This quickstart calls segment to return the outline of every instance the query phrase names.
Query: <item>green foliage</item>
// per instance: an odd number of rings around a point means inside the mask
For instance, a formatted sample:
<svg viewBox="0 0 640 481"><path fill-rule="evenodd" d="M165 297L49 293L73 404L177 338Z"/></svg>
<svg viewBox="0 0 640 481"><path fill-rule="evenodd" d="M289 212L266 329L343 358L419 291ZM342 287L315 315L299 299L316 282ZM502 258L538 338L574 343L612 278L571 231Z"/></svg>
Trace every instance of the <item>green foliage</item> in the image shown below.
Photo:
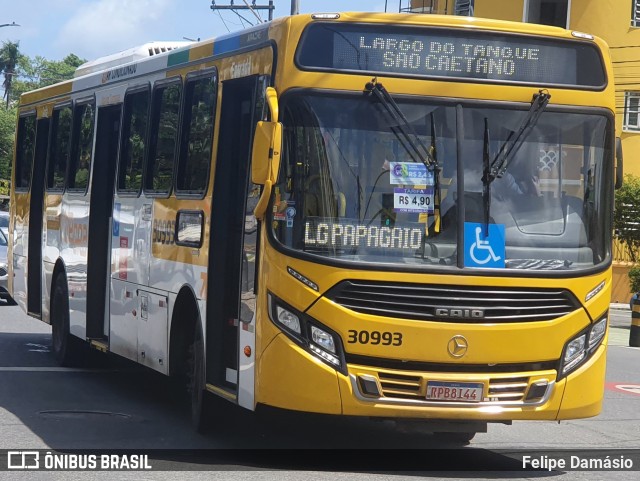
<svg viewBox="0 0 640 481"><path fill-rule="evenodd" d="M6 108L0 108L0 195L8 194L14 145L14 141L16 126L16 105L22 93L72 78L76 68L86 61L73 54L69 54L61 61L52 61L39 56L33 59L20 53L19 48L19 42L4 41L0 49L0 74L4 74L3 85L5 89Z"/></svg>
<svg viewBox="0 0 640 481"><path fill-rule="evenodd" d="M623 186L615 192L615 206L613 219L613 223L616 237L625 247L632 261L637 263L640 251L640 178L627 173L624 179Z"/></svg>
<svg viewBox="0 0 640 481"><path fill-rule="evenodd" d="M19 42L4 41L0 50L0 70L4 75L3 87L4 89L4 97L7 101L6 105L9 106L12 87L14 81L17 73L16 67L20 59L21 55L19 51Z"/></svg>
<svg viewBox="0 0 640 481"><path fill-rule="evenodd" d="M11 177L11 167L13 152L14 135L16 126L16 108L7 110L0 107L0 195L8 195L9 185Z"/></svg>
<svg viewBox="0 0 640 481"><path fill-rule="evenodd" d="M19 75L14 80L11 93L11 101L17 101L22 93L39 88L54 84L66 80L71 79L77 67L86 61L73 54L69 54L61 61L56 61L48 60L41 56L37 56L33 59L24 55L20 56L16 70Z"/></svg>
<svg viewBox="0 0 640 481"><path fill-rule="evenodd" d="M635 266L630 269L628 273L630 284L630 290L632 293L636 293L640 292L640 266Z"/></svg>

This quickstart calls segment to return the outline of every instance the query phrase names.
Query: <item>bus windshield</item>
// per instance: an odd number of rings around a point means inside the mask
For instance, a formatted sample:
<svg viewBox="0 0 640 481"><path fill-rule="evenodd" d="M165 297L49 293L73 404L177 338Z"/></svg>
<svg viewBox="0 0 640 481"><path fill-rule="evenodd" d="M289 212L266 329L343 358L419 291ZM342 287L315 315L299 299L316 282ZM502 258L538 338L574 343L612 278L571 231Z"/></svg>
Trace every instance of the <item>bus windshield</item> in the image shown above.
<svg viewBox="0 0 640 481"><path fill-rule="evenodd" d="M488 155L493 159L527 115L530 105L502 105L490 102L448 103L405 97L394 98L407 121L438 164L434 170L419 161L398 132L403 127L386 112L380 102L370 97L298 92L283 99L285 138L281 170L275 190L271 220L274 237L284 248L337 261L442 269L488 267L524 271L588 269L609 262L611 233L608 208L612 194L612 120L600 109L560 109L550 104L510 158L506 171L491 183L490 200L483 196L483 159ZM498 233L498 241L481 239L479 228L487 224Z"/></svg>

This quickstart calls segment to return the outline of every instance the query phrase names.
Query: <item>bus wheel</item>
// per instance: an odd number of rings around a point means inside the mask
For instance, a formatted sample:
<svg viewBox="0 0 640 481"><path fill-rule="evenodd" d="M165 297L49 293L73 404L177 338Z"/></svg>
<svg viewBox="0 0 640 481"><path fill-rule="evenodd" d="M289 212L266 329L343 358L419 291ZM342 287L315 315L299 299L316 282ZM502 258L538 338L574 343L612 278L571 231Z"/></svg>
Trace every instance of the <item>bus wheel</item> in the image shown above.
<svg viewBox="0 0 640 481"><path fill-rule="evenodd" d="M81 341L70 334L68 293L65 275L58 275L54 287L51 306L52 344L53 352L57 362L62 366L71 366L77 363L80 357L81 347Z"/></svg>
<svg viewBox="0 0 640 481"><path fill-rule="evenodd" d="M465 445L469 444L471 440L475 437L476 432L434 432L433 435L435 439L443 443L455 445Z"/></svg>
<svg viewBox="0 0 640 481"><path fill-rule="evenodd" d="M192 344L189 346L187 368L188 382L188 390L190 395L191 415L192 425L196 431L202 433L206 432L209 425L209 421L206 389L205 370L204 345L202 332L198 322L196 325Z"/></svg>

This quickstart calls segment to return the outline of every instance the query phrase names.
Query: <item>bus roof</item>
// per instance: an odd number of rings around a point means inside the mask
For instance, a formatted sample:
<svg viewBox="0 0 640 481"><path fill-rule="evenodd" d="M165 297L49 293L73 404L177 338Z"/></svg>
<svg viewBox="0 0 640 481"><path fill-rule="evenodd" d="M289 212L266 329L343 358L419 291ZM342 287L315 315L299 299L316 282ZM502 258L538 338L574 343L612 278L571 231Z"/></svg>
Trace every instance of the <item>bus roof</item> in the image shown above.
<svg viewBox="0 0 640 481"><path fill-rule="evenodd" d="M109 55L84 63L77 68L74 74L74 78L79 77L136 61L171 51L194 43L190 41L160 42L154 41L113 54Z"/></svg>

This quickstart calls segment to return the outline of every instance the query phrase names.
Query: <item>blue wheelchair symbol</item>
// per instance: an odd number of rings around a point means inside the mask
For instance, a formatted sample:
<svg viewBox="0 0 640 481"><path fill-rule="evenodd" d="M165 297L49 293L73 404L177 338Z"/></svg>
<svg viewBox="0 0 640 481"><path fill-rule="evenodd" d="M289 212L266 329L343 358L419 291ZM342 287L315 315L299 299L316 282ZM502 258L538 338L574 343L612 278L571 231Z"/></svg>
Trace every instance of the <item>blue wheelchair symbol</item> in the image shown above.
<svg viewBox="0 0 640 481"><path fill-rule="evenodd" d="M465 222L464 233L465 240L464 245L465 250L464 263L464 267L505 268L505 226L501 224L488 224L488 236L485 236L485 225L478 223Z"/></svg>

